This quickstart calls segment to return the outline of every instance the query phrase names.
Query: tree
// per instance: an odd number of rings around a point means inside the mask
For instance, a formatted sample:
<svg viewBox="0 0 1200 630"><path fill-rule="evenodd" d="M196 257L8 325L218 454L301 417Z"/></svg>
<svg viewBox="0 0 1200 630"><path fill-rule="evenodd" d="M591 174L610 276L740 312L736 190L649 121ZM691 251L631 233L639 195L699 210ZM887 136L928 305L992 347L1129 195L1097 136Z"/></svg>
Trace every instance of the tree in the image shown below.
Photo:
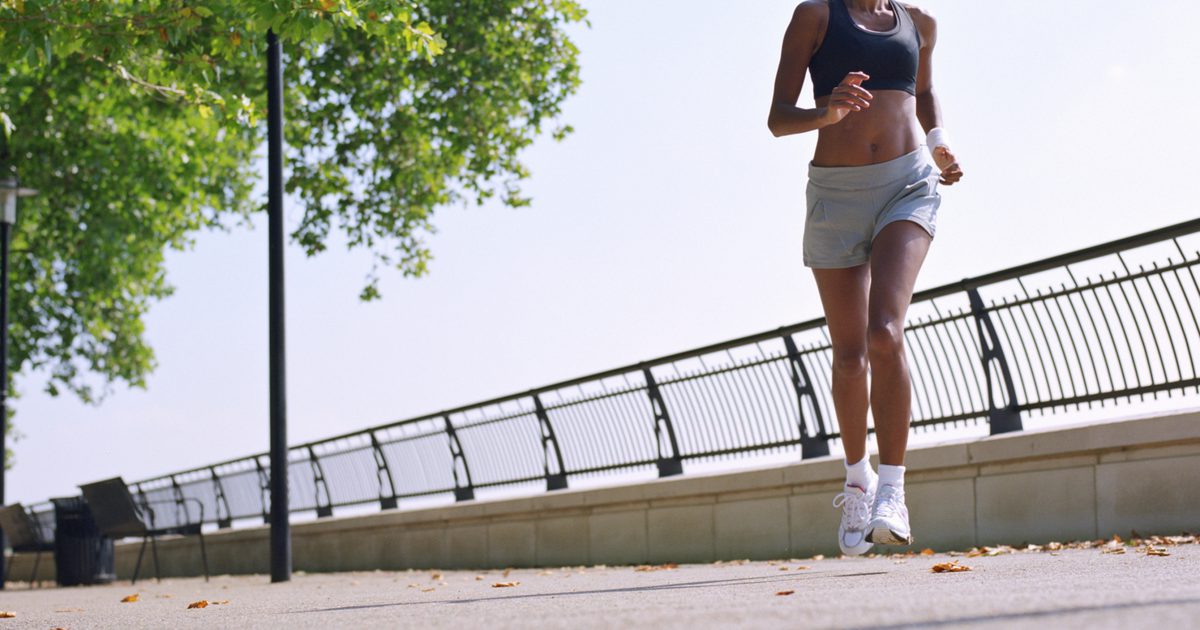
<svg viewBox="0 0 1200 630"><path fill-rule="evenodd" d="M425 275L430 253L422 238L433 231L434 210L449 203L481 203L497 195L511 207L526 204L519 185L528 175L519 154L559 116L561 105L579 86L578 52L566 30L585 19L585 11L573 0L25 0L0 0L0 165L18 170L23 185L39 189L41 195L23 201L13 244L10 369L47 368L51 395L65 389L95 403L118 381L142 388L155 360L143 334L143 316L152 303L172 293L163 264L166 248L187 248L197 230L236 228L266 204L249 196L257 178L253 163L265 136L258 114L265 110L264 43L268 27L279 35L285 47L289 191L304 201L303 221L292 237L312 256L323 250L334 229L343 231L351 246L370 250L376 261L365 281L362 298L376 299L379 269L392 268L407 276ZM570 128L552 130L560 139Z"/></svg>

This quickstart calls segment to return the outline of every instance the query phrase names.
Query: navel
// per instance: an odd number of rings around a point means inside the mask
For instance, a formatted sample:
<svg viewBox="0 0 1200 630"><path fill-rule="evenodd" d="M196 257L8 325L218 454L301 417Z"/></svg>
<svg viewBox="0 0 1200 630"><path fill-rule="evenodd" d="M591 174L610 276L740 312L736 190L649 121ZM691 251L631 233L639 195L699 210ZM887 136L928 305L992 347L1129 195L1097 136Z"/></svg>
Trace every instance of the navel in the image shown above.
<svg viewBox="0 0 1200 630"><path fill-rule="evenodd" d="M869 145L871 153L877 153L879 150L879 145L874 143L873 143Z"/></svg>

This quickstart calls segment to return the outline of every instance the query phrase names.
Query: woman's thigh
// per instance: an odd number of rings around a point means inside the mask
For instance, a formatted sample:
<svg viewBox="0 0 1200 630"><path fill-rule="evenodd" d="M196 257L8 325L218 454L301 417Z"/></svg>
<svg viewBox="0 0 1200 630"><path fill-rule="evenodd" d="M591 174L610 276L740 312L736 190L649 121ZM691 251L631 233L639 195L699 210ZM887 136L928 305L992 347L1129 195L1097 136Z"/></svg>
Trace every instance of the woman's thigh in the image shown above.
<svg viewBox="0 0 1200 630"><path fill-rule="evenodd" d="M871 272L868 313L869 324L876 326L894 324L902 325L911 300L917 276L928 252L932 239L924 227L911 221L903 220L890 223L883 228L873 242L870 262Z"/></svg>
<svg viewBox="0 0 1200 630"><path fill-rule="evenodd" d="M868 297L871 283L870 264L863 264L847 268L825 269L813 269L836 358L837 353L860 354L865 352L868 315Z"/></svg>

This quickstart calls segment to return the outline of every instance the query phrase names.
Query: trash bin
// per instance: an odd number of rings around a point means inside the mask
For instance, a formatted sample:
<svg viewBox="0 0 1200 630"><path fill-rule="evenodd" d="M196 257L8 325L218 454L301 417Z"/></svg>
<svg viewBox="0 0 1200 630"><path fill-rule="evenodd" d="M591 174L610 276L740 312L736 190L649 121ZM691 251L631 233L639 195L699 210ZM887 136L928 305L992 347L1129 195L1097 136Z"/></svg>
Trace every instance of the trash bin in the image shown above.
<svg viewBox="0 0 1200 630"><path fill-rule="evenodd" d="M94 521L89 506L81 496L51 499L55 509L56 534L55 541L55 559L58 585L63 586L106 584L115 581L113 541L102 535Z"/></svg>

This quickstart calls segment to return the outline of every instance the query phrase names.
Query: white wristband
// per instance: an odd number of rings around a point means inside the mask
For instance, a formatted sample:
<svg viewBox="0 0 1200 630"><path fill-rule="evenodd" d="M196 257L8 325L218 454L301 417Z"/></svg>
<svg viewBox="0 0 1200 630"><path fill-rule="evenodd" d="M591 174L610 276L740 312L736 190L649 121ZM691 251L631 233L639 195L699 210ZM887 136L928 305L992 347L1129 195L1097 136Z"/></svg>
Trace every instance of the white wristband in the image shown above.
<svg viewBox="0 0 1200 630"><path fill-rule="evenodd" d="M941 127L936 127L928 132L926 143L929 150L932 154L938 147L945 147L949 149L950 143L949 134Z"/></svg>

